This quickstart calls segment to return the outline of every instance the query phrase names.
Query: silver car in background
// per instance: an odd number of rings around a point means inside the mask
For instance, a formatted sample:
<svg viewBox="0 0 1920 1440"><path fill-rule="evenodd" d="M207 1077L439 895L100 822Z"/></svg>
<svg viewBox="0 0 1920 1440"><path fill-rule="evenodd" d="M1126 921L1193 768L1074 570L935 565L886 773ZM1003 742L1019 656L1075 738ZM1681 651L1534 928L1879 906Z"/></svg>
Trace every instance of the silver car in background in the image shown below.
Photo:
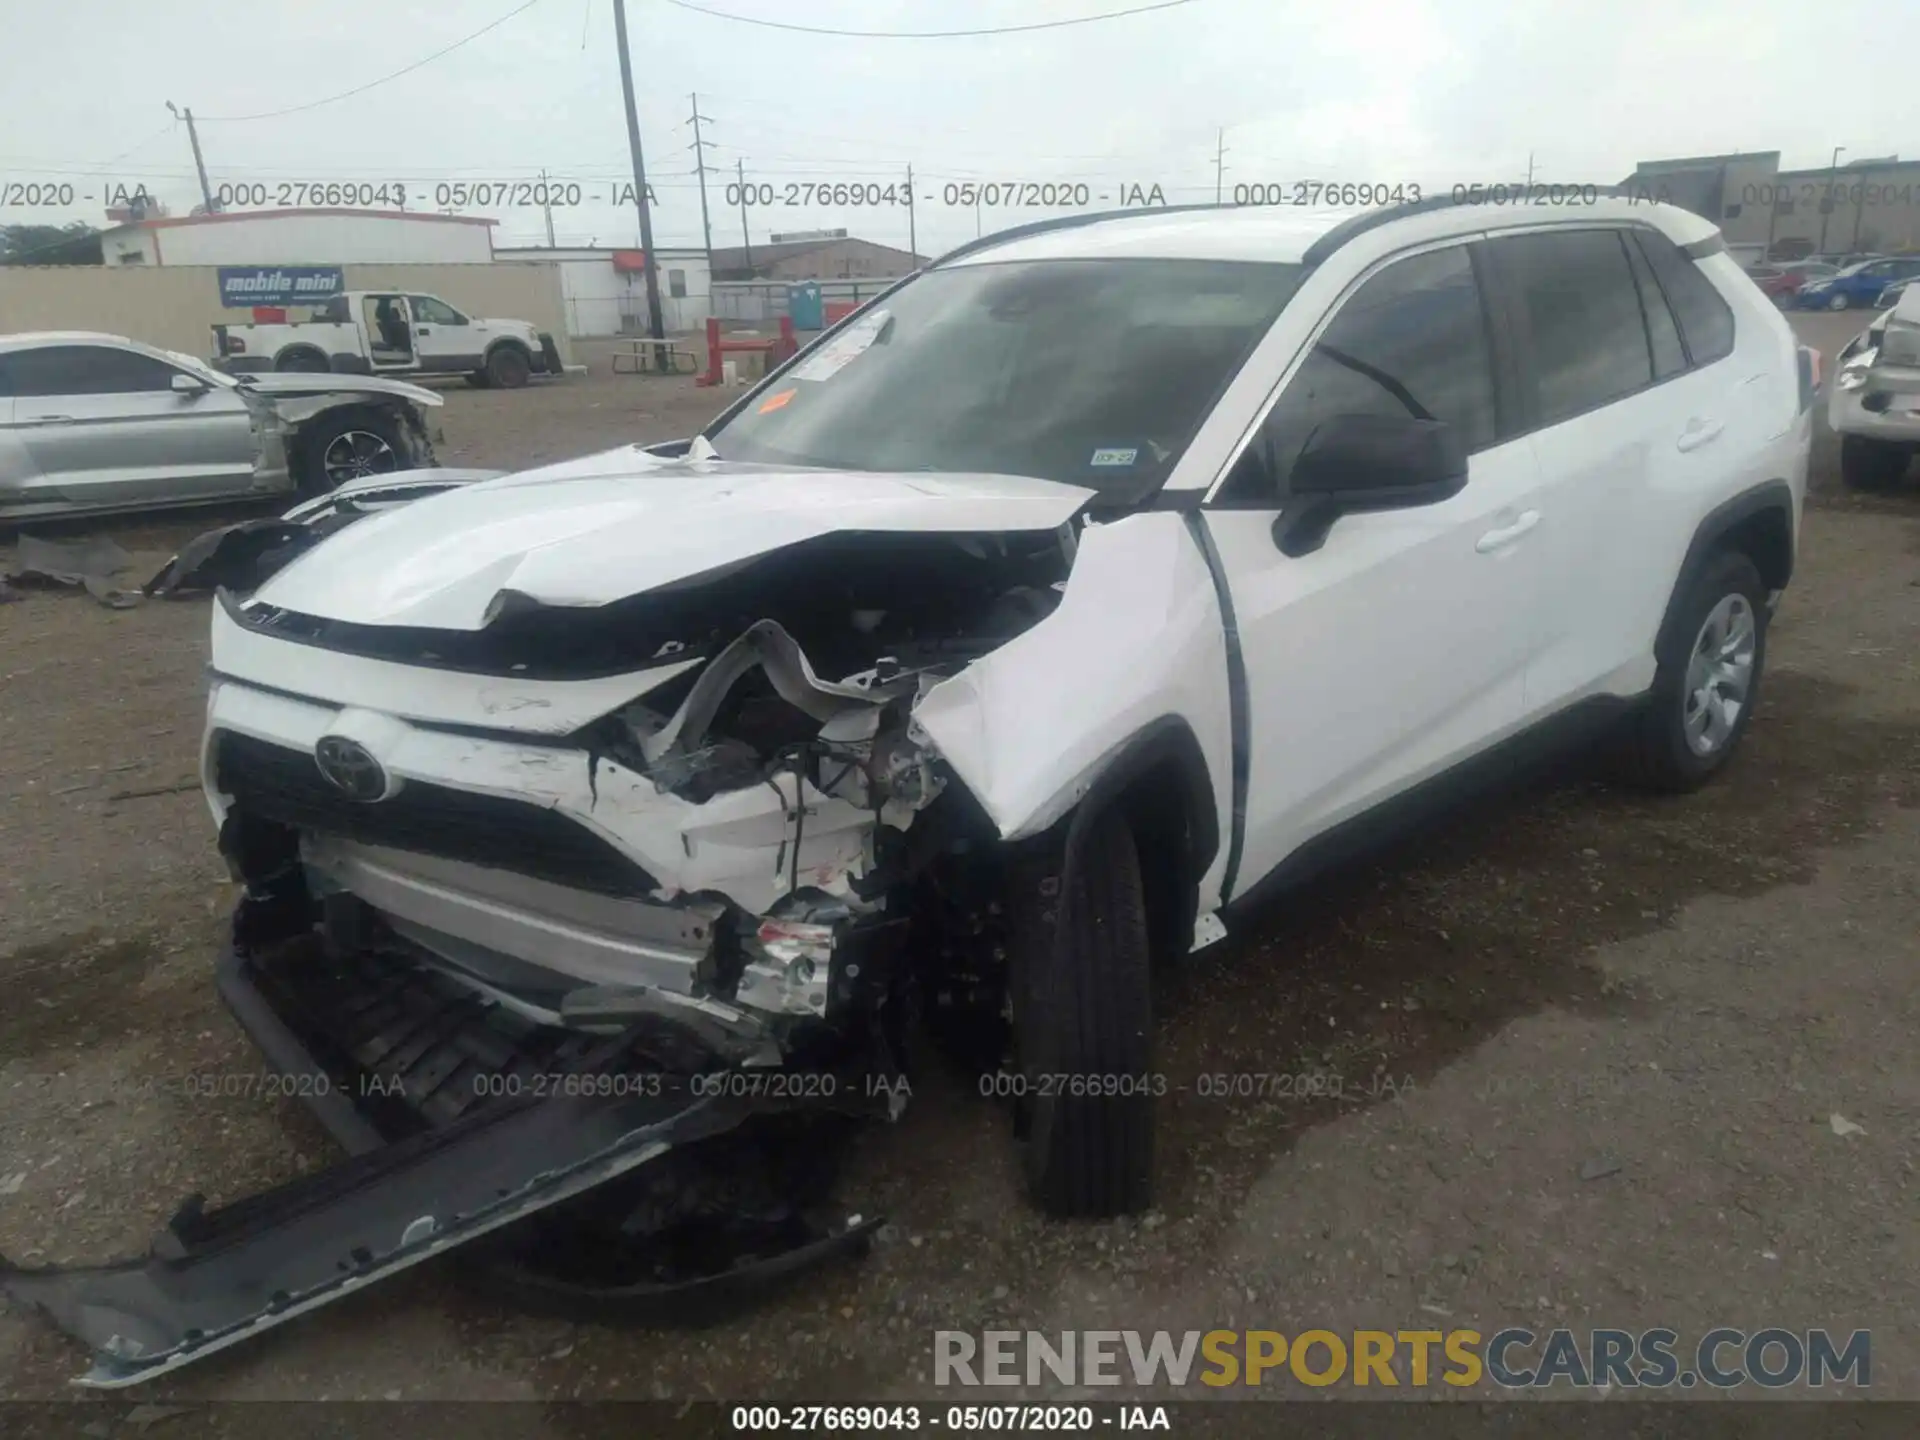
<svg viewBox="0 0 1920 1440"><path fill-rule="evenodd" d="M43 332L0 336L0 522L293 494L319 495L348 480L435 464L425 412L444 403L435 391L385 377L295 374L231 376L197 359L117 336L88 332Z"/></svg>

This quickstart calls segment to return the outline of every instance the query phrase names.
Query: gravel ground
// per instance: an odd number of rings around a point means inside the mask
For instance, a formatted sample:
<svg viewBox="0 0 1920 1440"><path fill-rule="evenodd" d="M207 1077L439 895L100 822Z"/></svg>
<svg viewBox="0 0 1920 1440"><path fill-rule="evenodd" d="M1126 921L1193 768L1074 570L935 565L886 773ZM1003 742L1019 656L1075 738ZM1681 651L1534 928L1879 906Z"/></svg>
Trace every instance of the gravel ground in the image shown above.
<svg viewBox="0 0 1920 1440"><path fill-rule="evenodd" d="M1771 635L1769 679L1743 756L1723 780L1691 799L1657 802L1618 793L1573 766L1311 889L1171 977L1162 998L1162 1066L1177 1088L1162 1111L1161 1208L1141 1222L1048 1225L1022 1206L1004 1117L961 1079L934 1073L899 1126L864 1140L841 1187L850 1205L892 1219L876 1251L717 1331L644 1331L527 1318L469 1294L447 1271L427 1267L137 1393L134 1399L707 1397L833 1400L927 1396L933 1328L1428 1326L1670 1326L1691 1337L1713 1325L1872 1328L1874 1394L1920 1399L1919 1067L1913 1053L1920 926L1920 490L1869 500L1837 492L1832 437L1823 434L1800 571ZM331 1144L291 1102L187 1096L184 1076L254 1069L250 1048L214 998L207 969L233 899L195 786L206 605L157 603L113 613L77 596L37 593L0 611L7 724L0 731L0 979L0 1251L41 1264L136 1252L188 1192L219 1202L330 1162ZM448 463L518 466L691 431L715 402L685 381L612 377L596 355L594 375L515 393L447 391L442 452ZM0 1312L0 1398L61 1397L84 1357L46 1323ZM1340 1076L1344 1098L1200 1099L1201 1072ZM109 526L145 568L222 514ZM1795 321L1830 357L1861 320L1814 315Z"/></svg>

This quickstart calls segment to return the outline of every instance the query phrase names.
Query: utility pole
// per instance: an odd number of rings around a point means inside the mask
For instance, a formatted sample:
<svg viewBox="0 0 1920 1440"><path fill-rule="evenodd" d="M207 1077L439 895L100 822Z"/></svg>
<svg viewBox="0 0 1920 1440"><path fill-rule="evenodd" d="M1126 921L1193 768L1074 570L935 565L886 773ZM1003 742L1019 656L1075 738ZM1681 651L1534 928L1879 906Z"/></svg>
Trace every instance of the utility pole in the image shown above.
<svg viewBox="0 0 1920 1440"><path fill-rule="evenodd" d="M1830 161L1825 205L1822 208L1822 219L1816 253L1825 255L1828 224L1833 208L1833 185L1837 170L1838 157L1846 147L1834 147Z"/></svg>
<svg viewBox="0 0 1920 1440"><path fill-rule="evenodd" d="M712 144L702 139L700 128L701 122L712 123L709 117L702 116L698 109L697 94L691 94L692 108L691 122L695 139L690 147L695 153L700 195L704 244L711 270L712 242L708 206L708 198L705 184L704 149Z"/></svg>
<svg viewBox="0 0 1920 1440"><path fill-rule="evenodd" d="M1530 151L1528 160L1526 181L1527 191L1530 195L1535 171L1534 158L1534 152Z"/></svg>
<svg viewBox="0 0 1920 1440"><path fill-rule="evenodd" d="M1224 127L1218 130L1216 157L1216 205L1223 204L1224 150Z"/></svg>
<svg viewBox="0 0 1920 1440"><path fill-rule="evenodd" d="M548 248L555 248L556 244L551 207L547 172L543 168L539 177L541 201L544 214Z"/></svg>
<svg viewBox="0 0 1920 1440"><path fill-rule="evenodd" d="M915 201L913 186L913 171L909 162L906 172L907 201L909 213L909 227L910 253L913 257L915 268L919 267L919 258L917 248L917 227L914 207Z"/></svg>
<svg viewBox="0 0 1920 1440"><path fill-rule="evenodd" d="M737 192L739 196L744 253L744 267L751 276L752 270L751 246L748 231L747 200L747 191L744 179L744 161L741 157L737 162Z"/></svg>
<svg viewBox="0 0 1920 1440"><path fill-rule="evenodd" d="M652 338L662 341L665 337L658 279L658 268L653 237L642 147L635 102L625 14L625 0L614 0L614 13L627 128L633 169L642 248L645 259L644 275L649 315L649 331Z"/></svg>
<svg viewBox="0 0 1920 1440"><path fill-rule="evenodd" d="M169 101L166 107L179 119L184 119L188 129L192 151L203 196L205 214L219 213L215 202L204 162L195 124L190 107L182 112Z"/></svg>

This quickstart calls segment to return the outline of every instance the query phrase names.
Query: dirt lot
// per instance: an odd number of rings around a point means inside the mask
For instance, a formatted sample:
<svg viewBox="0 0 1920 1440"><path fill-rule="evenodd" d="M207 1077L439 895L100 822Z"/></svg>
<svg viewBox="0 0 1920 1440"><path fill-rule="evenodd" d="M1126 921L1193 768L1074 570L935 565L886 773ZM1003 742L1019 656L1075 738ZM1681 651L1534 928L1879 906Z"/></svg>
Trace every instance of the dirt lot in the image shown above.
<svg viewBox="0 0 1920 1440"><path fill-rule="evenodd" d="M1920 1399L1920 1061L1920 665L1920 489L1872 501L1838 493L1831 436L1823 436L1800 570L1773 632L1768 681L1744 755L1724 781L1689 799L1657 803L1612 791L1574 767L1300 896L1172 978L1163 999L1163 1065L1178 1089L1162 1111L1161 1210L1141 1222L1050 1226L1022 1207L1003 1115L959 1079L933 1075L900 1125L867 1141L841 1189L851 1206L891 1217L877 1251L719 1331L654 1333L527 1318L470 1295L444 1270L421 1270L123 1399L703 1397L835 1400L928 1394L933 1328L1349 1326L1670 1326L1691 1337L1714 1325L1872 1328L1874 1394ZM186 1193L219 1201L329 1162L331 1144L290 1102L187 1097L185 1076L255 1069L249 1048L214 998L208 968L233 898L194 787L207 609L195 602L109 612L78 596L38 594L1 610L0 980L0 1251L39 1263L137 1252ZM608 376L599 360L591 377L514 393L447 392L442 453L451 463L517 466L690 431L713 403L687 382ZM59 1397L84 1357L46 1324L0 1313L0 1396ZM1345 1099L1207 1100L1191 1088L1201 1072L1338 1075ZM203 515L110 528L147 563L211 522ZM1830 356L1861 321L1816 315L1800 325Z"/></svg>

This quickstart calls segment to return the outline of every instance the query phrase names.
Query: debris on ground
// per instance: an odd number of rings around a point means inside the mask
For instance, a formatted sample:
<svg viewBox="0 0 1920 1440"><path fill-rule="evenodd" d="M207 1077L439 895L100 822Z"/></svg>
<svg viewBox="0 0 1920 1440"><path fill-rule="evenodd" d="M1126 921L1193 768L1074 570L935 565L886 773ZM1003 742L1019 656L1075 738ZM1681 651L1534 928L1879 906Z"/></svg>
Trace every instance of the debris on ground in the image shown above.
<svg viewBox="0 0 1920 1440"><path fill-rule="evenodd" d="M1849 1120L1836 1111L1831 1114L1829 1120L1830 1128L1835 1135L1845 1137L1865 1133L1865 1127Z"/></svg>
<svg viewBox="0 0 1920 1440"><path fill-rule="evenodd" d="M120 610L138 604L139 592L118 587L114 578L131 567L132 557L110 538L101 534L68 540L54 540L22 533L18 535L14 565L0 581L0 590L6 581L84 588L99 604Z"/></svg>

